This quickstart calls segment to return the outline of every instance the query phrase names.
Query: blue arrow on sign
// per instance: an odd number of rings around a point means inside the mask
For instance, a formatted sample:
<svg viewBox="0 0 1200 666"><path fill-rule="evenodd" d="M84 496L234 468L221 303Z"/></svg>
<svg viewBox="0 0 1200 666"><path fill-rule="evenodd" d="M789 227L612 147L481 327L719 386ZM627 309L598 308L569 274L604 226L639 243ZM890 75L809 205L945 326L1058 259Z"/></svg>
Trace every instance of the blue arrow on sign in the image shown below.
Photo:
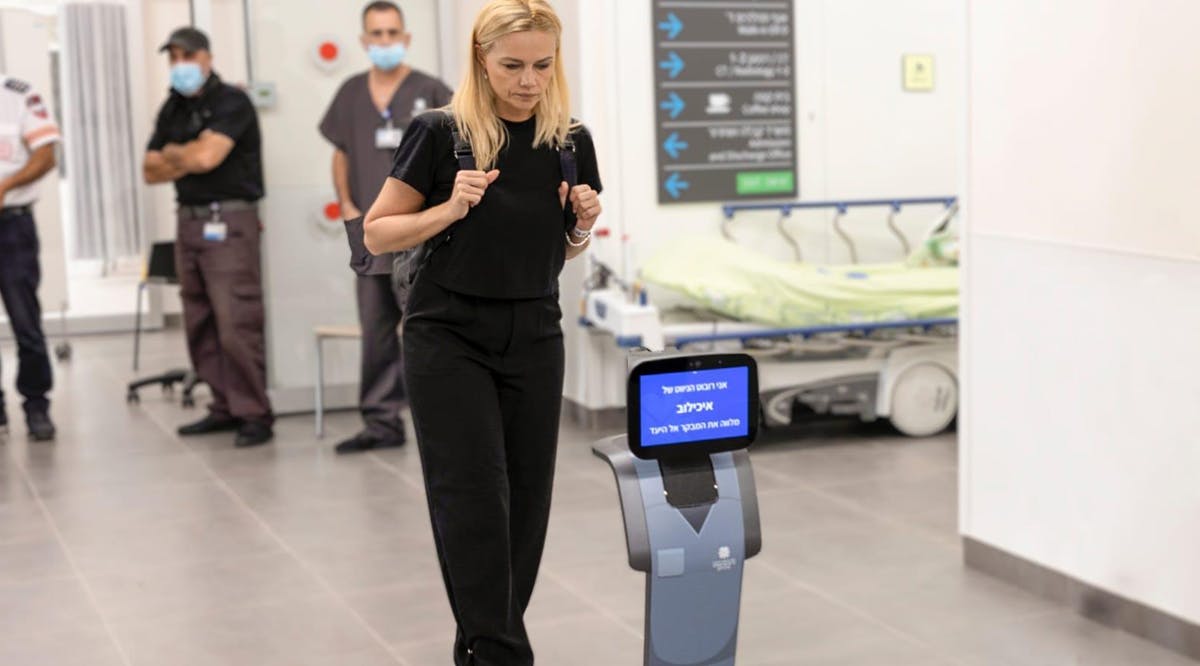
<svg viewBox="0 0 1200 666"><path fill-rule="evenodd" d="M684 27L682 22L673 12L668 14L666 21L659 23L658 28L665 31L668 40L672 40L676 39Z"/></svg>
<svg viewBox="0 0 1200 666"><path fill-rule="evenodd" d="M668 100L661 102L659 107L670 112L670 116L673 120L678 117L686 107L684 100L676 93L672 91L669 96Z"/></svg>
<svg viewBox="0 0 1200 666"><path fill-rule="evenodd" d="M664 148L671 157L673 159L678 159L680 151L688 148L689 144L679 139L678 132L673 132L666 140L664 143Z"/></svg>
<svg viewBox="0 0 1200 666"><path fill-rule="evenodd" d="M667 54L667 59L659 63L660 69L668 70L668 74L671 79L675 78L685 69L685 63L676 52L672 51Z"/></svg>
<svg viewBox="0 0 1200 666"><path fill-rule="evenodd" d="M681 192L690 188L690 182L682 180L678 172L674 172L664 183L666 189L669 195L674 199L680 199Z"/></svg>

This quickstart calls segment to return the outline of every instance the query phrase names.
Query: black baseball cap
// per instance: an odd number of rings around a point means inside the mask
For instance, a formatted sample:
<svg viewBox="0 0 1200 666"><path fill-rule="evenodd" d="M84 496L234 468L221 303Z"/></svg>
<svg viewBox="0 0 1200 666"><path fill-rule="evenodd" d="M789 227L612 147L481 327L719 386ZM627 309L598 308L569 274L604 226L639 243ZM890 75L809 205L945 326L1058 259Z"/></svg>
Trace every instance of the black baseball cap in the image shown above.
<svg viewBox="0 0 1200 666"><path fill-rule="evenodd" d="M173 47L178 47L186 53L192 53L203 50L210 50L209 40L205 33L195 28L189 27L182 27L172 32L167 41L159 48L160 52L166 51Z"/></svg>

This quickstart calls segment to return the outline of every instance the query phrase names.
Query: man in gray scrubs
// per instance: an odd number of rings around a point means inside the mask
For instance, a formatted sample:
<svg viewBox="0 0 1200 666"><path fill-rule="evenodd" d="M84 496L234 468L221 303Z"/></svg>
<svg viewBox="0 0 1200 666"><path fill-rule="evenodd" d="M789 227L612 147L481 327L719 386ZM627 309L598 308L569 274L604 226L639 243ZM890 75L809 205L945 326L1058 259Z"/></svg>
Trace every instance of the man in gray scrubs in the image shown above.
<svg viewBox="0 0 1200 666"><path fill-rule="evenodd" d="M371 68L346 80L340 88L320 124L320 133L335 147L332 170L343 219L349 220L360 216L369 209L391 170L393 154L410 119L420 113L449 104L452 91L442 82L403 63L412 36L406 32L402 10L390 1L368 3L362 14L364 33L361 40L372 62ZM398 329L402 314L391 280L392 256L382 255L354 265L359 318L363 334L360 401L365 427L362 432L337 445L337 453L349 453L403 445L405 437L400 411L405 397L402 376L402 359ZM361 226L356 233L349 227L351 245L362 245Z"/></svg>

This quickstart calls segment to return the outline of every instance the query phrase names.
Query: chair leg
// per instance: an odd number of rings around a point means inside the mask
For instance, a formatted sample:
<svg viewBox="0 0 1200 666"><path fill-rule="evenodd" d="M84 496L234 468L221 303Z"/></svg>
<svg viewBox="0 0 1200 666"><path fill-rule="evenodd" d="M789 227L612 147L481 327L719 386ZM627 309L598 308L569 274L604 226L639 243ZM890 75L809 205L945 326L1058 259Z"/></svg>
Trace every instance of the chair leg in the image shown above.
<svg viewBox="0 0 1200 666"><path fill-rule="evenodd" d="M316 360L317 366L315 390L315 422L316 438L321 439L324 435L324 420L323 397L324 390L323 353L322 337L316 336Z"/></svg>
<svg viewBox="0 0 1200 666"><path fill-rule="evenodd" d="M143 295L148 284L144 281L139 283L137 291L137 304L135 318L133 365L134 372L139 371L141 326L142 314Z"/></svg>

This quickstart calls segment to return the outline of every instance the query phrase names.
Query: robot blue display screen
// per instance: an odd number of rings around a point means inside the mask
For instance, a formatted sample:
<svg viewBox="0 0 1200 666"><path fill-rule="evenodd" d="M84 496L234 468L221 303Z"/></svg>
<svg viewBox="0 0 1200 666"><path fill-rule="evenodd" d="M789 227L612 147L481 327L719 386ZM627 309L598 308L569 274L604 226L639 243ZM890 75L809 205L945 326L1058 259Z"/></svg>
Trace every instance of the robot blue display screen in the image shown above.
<svg viewBox="0 0 1200 666"><path fill-rule="evenodd" d="M640 443L642 447L654 447L720 439L743 438L750 435L752 413L750 405L750 368L742 366L644 375L640 377Z"/></svg>
<svg viewBox="0 0 1200 666"><path fill-rule="evenodd" d="M627 384L627 440L630 451L641 459L687 459L708 454L745 449L757 436L759 412L757 364L750 355L737 353L652 356L638 362L631 369Z"/></svg>

